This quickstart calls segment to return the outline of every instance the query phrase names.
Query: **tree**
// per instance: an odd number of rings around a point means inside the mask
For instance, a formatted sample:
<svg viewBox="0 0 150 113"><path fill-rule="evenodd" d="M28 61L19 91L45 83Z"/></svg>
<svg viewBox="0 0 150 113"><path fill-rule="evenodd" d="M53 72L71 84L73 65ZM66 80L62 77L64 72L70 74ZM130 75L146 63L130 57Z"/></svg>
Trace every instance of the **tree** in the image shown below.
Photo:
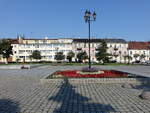
<svg viewBox="0 0 150 113"><path fill-rule="evenodd" d="M20 59L21 58L17 58L16 61L16 63L19 63Z"/></svg>
<svg viewBox="0 0 150 113"><path fill-rule="evenodd" d="M40 60L41 58L41 52L37 50L34 50L32 54L31 56L30 54L30 58L37 59L35 60Z"/></svg>
<svg viewBox="0 0 150 113"><path fill-rule="evenodd" d="M131 59L132 61L132 57L128 55L125 55L124 58L126 64L126 60L128 60L128 65L130 62Z"/></svg>
<svg viewBox="0 0 150 113"><path fill-rule="evenodd" d="M68 51L67 58L69 61L70 62L72 62L72 59L75 55L76 54L72 51L70 51L69 53Z"/></svg>
<svg viewBox="0 0 150 113"><path fill-rule="evenodd" d="M77 55L78 62L82 62L87 59L88 59L88 56L86 52L79 52Z"/></svg>
<svg viewBox="0 0 150 113"><path fill-rule="evenodd" d="M54 59L58 61L60 60L64 60L65 58L65 54L64 56L63 52L56 52L55 54L55 58Z"/></svg>
<svg viewBox="0 0 150 113"><path fill-rule="evenodd" d="M144 59L146 56L142 54L141 56L140 54L140 60Z"/></svg>
<svg viewBox="0 0 150 113"><path fill-rule="evenodd" d="M133 55L133 56L137 62L137 59L140 55L136 53L136 54Z"/></svg>
<svg viewBox="0 0 150 113"><path fill-rule="evenodd" d="M102 41L100 46L99 46L97 50L99 51L95 54L97 60L100 61L104 62L103 63L103 64L107 62L109 62L109 58L110 60L109 55L107 52L107 45L105 41Z"/></svg>
<svg viewBox="0 0 150 113"><path fill-rule="evenodd" d="M4 57L2 58L6 58L6 62L4 63L8 64L8 58L11 57L9 56L13 54L12 50L11 41L7 39L4 39L0 40L0 54Z"/></svg>

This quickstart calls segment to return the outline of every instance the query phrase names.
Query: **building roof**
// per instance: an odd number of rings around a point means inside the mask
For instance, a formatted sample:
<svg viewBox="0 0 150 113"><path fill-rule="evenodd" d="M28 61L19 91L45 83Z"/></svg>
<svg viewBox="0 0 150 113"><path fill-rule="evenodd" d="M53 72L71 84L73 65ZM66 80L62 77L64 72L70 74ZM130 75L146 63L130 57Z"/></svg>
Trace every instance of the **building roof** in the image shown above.
<svg viewBox="0 0 150 113"><path fill-rule="evenodd" d="M111 38L113 39L106 38L103 40L107 43L126 43L128 42L123 39L115 39Z"/></svg>
<svg viewBox="0 0 150 113"><path fill-rule="evenodd" d="M74 42L87 43L90 41L87 39L73 39L73 43ZM92 43L93 42L97 42L97 43L102 41L102 39L91 39L90 42Z"/></svg>
<svg viewBox="0 0 150 113"><path fill-rule="evenodd" d="M123 39L91 39L91 42L101 42L103 40L107 43L128 43ZM88 39L73 39L73 42L80 42L83 43L81 42L85 43L89 41Z"/></svg>
<svg viewBox="0 0 150 113"><path fill-rule="evenodd" d="M19 40L17 39L7 39L9 40L11 44L18 44L19 42Z"/></svg>
<svg viewBox="0 0 150 113"><path fill-rule="evenodd" d="M128 43L128 49L139 50L150 50L150 42L140 42L132 41Z"/></svg>

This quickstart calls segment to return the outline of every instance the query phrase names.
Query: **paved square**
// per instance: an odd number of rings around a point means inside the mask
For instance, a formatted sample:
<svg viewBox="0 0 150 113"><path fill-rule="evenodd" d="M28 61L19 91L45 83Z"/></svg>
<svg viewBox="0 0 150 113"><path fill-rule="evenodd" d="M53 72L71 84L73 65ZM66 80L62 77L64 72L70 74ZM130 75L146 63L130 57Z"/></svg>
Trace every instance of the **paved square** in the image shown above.
<svg viewBox="0 0 150 113"><path fill-rule="evenodd" d="M43 66L29 70L0 70L0 113L109 113L113 112L124 113L150 113L150 101L141 99L137 96L144 90L149 90L149 88L138 86L134 89L126 88L122 88L120 84L99 84L94 83L90 84L88 83L78 84L74 83L70 83L66 80L64 80L64 83L59 82L57 83L51 83L41 84L39 79L57 70L64 69L77 69L81 67L59 67ZM103 68L117 68L117 67L100 67ZM127 69L132 67L121 67L127 70ZM144 66L145 71L147 69ZM118 71L120 68L118 66Z"/></svg>

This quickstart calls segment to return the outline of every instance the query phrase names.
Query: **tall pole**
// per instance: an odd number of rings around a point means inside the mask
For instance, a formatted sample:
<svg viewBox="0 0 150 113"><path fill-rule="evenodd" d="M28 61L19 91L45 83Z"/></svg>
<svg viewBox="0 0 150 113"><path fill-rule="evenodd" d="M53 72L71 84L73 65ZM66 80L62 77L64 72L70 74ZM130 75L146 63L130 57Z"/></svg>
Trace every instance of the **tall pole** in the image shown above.
<svg viewBox="0 0 150 113"><path fill-rule="evenodd" d="M94 11L93 15L90 11L91 10L87 11L89 10L86 10L84 18L86 23L88 23L89 34L89 38L88 42L89 46L89 58L88 56L89 60L89 63L88 61L89 67L90 70L91 68L91 60L90 47L91 40L90 37L90 23L91 21L95 21L96 19L96 13ZM90 18L93 16L93 19Z"/></svg>
<svg viewBox="0 0 150 113"><path fill-rule="evenodd" d="M91 62L90 49L90 40L91 42L90 37L90 20L88 21L89 27L89 42L88 40L89 44L89 70L91 67Z"/></svg>

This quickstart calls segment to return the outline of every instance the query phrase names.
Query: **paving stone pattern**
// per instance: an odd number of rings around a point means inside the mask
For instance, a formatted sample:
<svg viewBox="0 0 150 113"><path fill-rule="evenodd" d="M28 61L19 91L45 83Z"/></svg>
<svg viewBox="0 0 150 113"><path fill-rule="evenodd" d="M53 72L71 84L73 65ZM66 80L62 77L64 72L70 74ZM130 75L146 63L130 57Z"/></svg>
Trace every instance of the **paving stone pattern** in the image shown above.
<svg viewBox="0 0 150 113"><path fill-rule="evenodd" d="M74 69L74 68L78 69L80 67L56 67L44 66L36 68L29 70L0 70L0 113L112 113L116 112L121 113L150 113L150 101L141 99L137 96L145 89L145 87L127 88L120 87L123 84L107 84L91 83L93 84L85 83L81 84L71 83L67 80L60 82L41 84L40 79L48 74L52 73L59 69ZM145 90L149 90L149 86L148 88ZM105 68L110 68L109 66Z"/></svg>

